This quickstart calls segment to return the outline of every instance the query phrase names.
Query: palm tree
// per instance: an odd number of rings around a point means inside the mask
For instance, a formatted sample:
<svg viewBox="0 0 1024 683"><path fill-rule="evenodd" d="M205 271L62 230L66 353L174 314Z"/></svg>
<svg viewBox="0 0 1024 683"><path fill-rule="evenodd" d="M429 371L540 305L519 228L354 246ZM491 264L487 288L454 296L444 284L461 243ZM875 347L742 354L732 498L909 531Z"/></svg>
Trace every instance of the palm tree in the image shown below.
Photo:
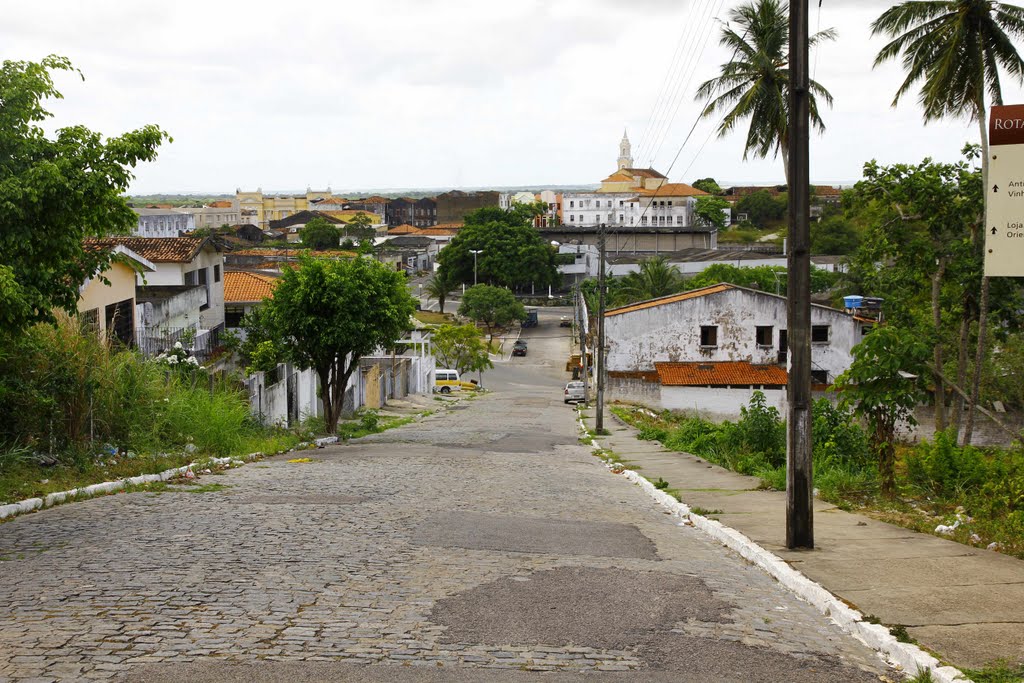
<svg viewBox="0 0 1024 683"><path fill-rule="evenodd" d="M437 299L439 304L439 311L443 314L447 296L455 287L454 283L450 281L445 270L441 269L434 274L426 283L425 291L428 297Z"/></svg>
<svg viewBox="0 0 1024 683"><path fill-rule="evenodd" d="M652 299L673 294L682 290L684 286L682 276L676 267L668 264L665 257L657 257L643 260L639 265L639 271L628 274L619 281L618 286L617 298L624 304Z"/></svg>
<svg viewBox="0 0 1024 683"><path fill-rule="evenodd" d="M920 80L921 86L919 97L926 123L940 118L964 116L978 123L981 143L983 189L988 187L988 134L986 118L986 90L994 105L1002 105L999 66L1019 82L1024 81L1024 62L1013 45L1011 37L1024 37L1024 8L989 0L931 0L901 3L884 12L872 25L872 35L883 34L892 39L876 56L875 66L899 56L908 75L894 97L893 106ZM978 343L963 441L970 442L986 339L989 290L989 279L983 276L979 315ZM978 230L974 236L975 245L980 247L981 236Z"/></svg>
<svg viewBox="0 0 1024 683"><path fill-rule="evenodd" d="M743 157L767 158L781 152L788 176L788 146L789 136L788 3L777 0L754 0L731 10L728 23L722 30L720 44L734 51L731 60L722 66L720 75L701 84L697 91L697 100L710 100L701 114L706 118L728 108L718 129L719 137L725 137L742 119L751 118ZM832 95L816 81L811 80L809 102L811 124L821 132L825 128L818 112L816 96L821 97L831 107ZM826 29L810 37L809 42L812 47L822 40L834 40L837 34L834 29Z"/></svg>

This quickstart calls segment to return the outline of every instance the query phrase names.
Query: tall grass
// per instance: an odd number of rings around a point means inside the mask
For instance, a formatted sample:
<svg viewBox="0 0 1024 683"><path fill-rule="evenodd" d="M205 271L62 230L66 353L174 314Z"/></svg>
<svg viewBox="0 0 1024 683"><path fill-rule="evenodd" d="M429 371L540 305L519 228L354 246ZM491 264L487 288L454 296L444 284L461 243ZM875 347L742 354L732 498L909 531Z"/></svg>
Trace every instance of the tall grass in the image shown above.
<svg viewBox="0 0 1024 683"><path fill-rule="evenodd" d="M91 330L83 329L76 318L60 316L56 325L38 325L17 338L0 338L0 477L9 483L0 482L0 499L8 499L23 489L20 480L73 480L75 471L89 479L102 479L112 454L133 454L133 470L174 465L183 457L224 456L259 450L278 450L299 440L294 436L265 428L250 418L247 396L238 383L223 379L212 383L206 373L190 366L172 368L102 339Z"/></svg>

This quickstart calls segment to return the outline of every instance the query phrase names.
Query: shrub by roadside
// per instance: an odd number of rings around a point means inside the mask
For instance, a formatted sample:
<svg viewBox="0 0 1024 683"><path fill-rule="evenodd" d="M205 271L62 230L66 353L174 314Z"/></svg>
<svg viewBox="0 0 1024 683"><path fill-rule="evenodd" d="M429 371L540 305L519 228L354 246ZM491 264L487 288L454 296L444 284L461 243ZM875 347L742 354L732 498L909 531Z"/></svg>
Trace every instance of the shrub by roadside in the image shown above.
<svg viewBox="0 0 1024 683"><path fill-rule="evenodd" d="M865 433L851 415L823 398L815 403L813 415L814 485L820 497L845 509L857 509L880 519L980 547L989 547L1024 559L1024 451L958 447L950 434L939 434L934 441L898 449L897 495L891 498L880 495L878 470ZM638 438L658 440L672 450L687 452L737 472L759 477L765 488L785 490L785 430L777 410L766 405L760 391L755 393L738 422L713 423L691 415L623 406L612 407L613 413L639 429Z"/></svg>

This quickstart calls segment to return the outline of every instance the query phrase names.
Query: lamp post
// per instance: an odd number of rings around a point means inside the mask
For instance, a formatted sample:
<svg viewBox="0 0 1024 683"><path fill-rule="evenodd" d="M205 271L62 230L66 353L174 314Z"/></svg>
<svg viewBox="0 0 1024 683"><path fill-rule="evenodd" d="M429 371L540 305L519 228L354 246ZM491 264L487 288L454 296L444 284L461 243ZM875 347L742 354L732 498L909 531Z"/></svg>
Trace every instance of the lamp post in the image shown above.
<svg viewBox="0 0 1024 683"><path fill-rule="evenodd" d="M470 249L469 251L473 254L474 258L474 287L477 283L477 257L479 253L483 253L484 250L481 249L479 250Z"/></svg>

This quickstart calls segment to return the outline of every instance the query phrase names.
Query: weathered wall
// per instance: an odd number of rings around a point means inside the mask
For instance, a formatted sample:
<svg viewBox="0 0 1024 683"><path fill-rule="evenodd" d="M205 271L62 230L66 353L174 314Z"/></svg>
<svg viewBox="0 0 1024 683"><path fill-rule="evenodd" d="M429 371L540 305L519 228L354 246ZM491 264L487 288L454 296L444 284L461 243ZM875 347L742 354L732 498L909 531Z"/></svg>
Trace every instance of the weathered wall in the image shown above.
<svg viewBox="0 0 1024 683"><path fill-rule="evenodd" d="M656 362L700 362L743 361L758 364L773 364L778 361L780 332L787 327L786 299L768 294L742 289L730 289L725 291L606 317L606 332L608 343L607 367L609 371L651 371ZM851 363L851 348L860 340L860 324L844 312L814 305L811 311L812 325L829 325L830 337L828 342L812 344L812 368L818 370L827 370L830 381ZM717 346L701 346L701 326L717 326ZM772 345L761 346L756 343L756 326L772 326Z"/></svg>
<svg viewBox="0 0 1024 683"><path fill-rule="evenodd" d="M717 421L727 420L734 421L741 417L741 408L748 405L755 389L743 388L669 387L661 387L661 407L665 409L693 412L706 419ZM784 415L786 410L785 389L762 389L767 405L776 407Z"/></svg>

